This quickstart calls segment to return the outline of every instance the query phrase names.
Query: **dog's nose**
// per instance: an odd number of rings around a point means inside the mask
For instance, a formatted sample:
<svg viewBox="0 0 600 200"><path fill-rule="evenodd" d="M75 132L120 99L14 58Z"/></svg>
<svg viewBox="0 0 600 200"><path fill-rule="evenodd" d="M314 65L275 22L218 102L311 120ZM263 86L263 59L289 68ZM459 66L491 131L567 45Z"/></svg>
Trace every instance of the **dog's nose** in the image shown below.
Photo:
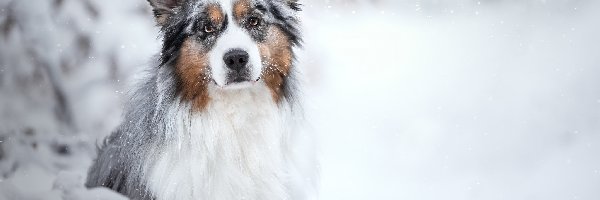
<svg viewBox="0 0 600 200"><path fill-rule="evenodd" d="M223 58L225 63L228 68L232 70L239 71L244 68L247 63L249 58L249 54L247 52L240 49L233 49L226 53L225 54Z"/></svg>

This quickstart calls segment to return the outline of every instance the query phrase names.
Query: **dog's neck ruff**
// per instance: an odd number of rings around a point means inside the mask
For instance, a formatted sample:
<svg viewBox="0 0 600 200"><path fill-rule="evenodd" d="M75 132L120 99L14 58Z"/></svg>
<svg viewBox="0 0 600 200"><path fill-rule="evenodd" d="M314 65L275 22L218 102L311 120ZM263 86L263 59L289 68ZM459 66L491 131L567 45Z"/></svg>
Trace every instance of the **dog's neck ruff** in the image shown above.
<svg viewBox="0 0 600 200"><path fill-rule="evenodd" d="M210 102L202 112L193 112L189 103L177 101L170 107L166 117L168 122L165 137L165 146L155 150L157 156L154 166L146 170L148 174L148 188L158 200L169 199L285 199L290 198L285 186L286 174L285 168L286 156L285 141L288 136L285 125L285 113L281 105L276 104L272 97L271 92L262 81L249 88L234 90L224 90L216 88L209 88Z"/></svg>

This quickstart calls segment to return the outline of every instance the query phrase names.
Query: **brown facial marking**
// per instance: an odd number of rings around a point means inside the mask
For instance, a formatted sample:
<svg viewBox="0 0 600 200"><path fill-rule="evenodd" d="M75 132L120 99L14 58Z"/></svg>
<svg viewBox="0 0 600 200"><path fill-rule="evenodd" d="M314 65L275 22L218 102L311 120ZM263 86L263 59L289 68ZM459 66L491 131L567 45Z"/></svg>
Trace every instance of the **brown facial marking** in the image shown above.
<svg viewBox="0 0 600 200"><path fill-rule="evenodd" d="M263 70L260 77L264 80L271 91L275 101L279 102L283 96L283 81L289 73L291 68L293 58L291 45L287 37L279 27L271 26L268 31L267 37L264 43L259 44L259 48L263 65Z"/></svg>
<svg viewBox="0 0 600 200"><path fill-rule="evenodd" d="M207 12L209 17L213 24L221 24L224 19L224 14L218 5L214 4L212 4L207 7Z"/></svg>
<svg viewBox="0 0 600 200"><path fill-rule="evenodd" d="M233 16L235 20L239 23L243 18L246 15L250 12L250 8L251 4L250 4L249 0L238 0L234 5Z"/></svg>
<svg viewBox="0 0 600 200"><path fill-rule="evenodd" d="M210 72L208 68L208 59L206 53L201 50L200 44L197 44L193 39L187 38L182 45L181 52L178 58L175 66L177 75L179 79L179 89L182 101L191 101L193 111L200 111L205 108L208 103L209 99L207 86L210 79Z"/></svg>

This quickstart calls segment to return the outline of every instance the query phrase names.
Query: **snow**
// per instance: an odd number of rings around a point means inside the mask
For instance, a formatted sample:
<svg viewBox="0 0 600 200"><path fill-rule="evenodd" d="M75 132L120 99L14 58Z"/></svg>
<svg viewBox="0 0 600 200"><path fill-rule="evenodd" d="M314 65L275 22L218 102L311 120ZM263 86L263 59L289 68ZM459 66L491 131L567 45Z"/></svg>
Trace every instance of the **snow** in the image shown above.
<svg viewBox="0 0 600 200"><path fill-rule="evenodd" d="M600 86L599 28L597 24L600 3L586 0L474 1L464 0L442 1L425 0L415 1L333 1L304 1L303 13L305 41L304 49L300 54L300 66L306 76L306 112L312 128L320 137L321 199L550 199L600 199ZM0 159L0 199L126 199L103 188L87 189L83 187L86 170L93 158L96 144L118 124L126 91L159 48L159 42L146 1L95 1L63 0L60 6L53 5L56 1L13 0L0 2ZM4 29L10 16L16 16L18 26ZM55 89L65 94L67 107L57 100ZM79 40L89 37L89 49ZM40 61L48 66L38 67Z"/></svg>
<svg viewBox="0 0 600 200"><path fill-rule="evenodd" d="M95 200L124 200L128 198L113 192L105 188L100 188L86 189L83 184L85 175L72 172L61 172L56 175L47 173L38 167L25 167L16 171L9 180L0 183L0 199L20 199L24 200L28 199L67 200L80 200L84 199Z"/></svg>
<svg viewBox="0 0 600 200"><path fill-rule="evenodd" d="M480 14L474 17L466 7L463 12L414 14L409 11L380 12L380 7L353 12L349 9L327 11L307 22L307 51L318 49L314 56L322 61L311 66L320 73L310 81L318 83L310 87L313 124L321 137L322 155L322 199L596 199L600 197L600 162L597 158L600 152L599 74L597 36L600 30L596 25L598 4L587 5L586 11L554 11L550 8L520 8L517 2L478 8Z"/></svg>

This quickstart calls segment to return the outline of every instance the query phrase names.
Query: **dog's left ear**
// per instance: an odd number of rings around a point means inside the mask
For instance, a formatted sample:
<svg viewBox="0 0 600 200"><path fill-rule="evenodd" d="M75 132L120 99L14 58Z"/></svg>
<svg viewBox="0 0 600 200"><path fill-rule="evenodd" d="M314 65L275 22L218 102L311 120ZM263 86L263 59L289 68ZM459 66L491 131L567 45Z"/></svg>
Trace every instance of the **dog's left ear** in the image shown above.
<svg viewBox="0 0 600 200"><path fill-rule="evenodd" d="M297 2L299 1L297 0L284 0L287 6L291 8L293 10L297 11L301 11L301 7L300 9L301 4Z"/></svg>
<svg viewBox="0 0 600 200"><path fill-rule="evenodd" d="M155 19L158 25L163 26L166 22L169 17L173 14L174 10L175 9L180 6L180 5L184 0L146 0L149 2L153 9L153 13L155 17Z"/></svg>

